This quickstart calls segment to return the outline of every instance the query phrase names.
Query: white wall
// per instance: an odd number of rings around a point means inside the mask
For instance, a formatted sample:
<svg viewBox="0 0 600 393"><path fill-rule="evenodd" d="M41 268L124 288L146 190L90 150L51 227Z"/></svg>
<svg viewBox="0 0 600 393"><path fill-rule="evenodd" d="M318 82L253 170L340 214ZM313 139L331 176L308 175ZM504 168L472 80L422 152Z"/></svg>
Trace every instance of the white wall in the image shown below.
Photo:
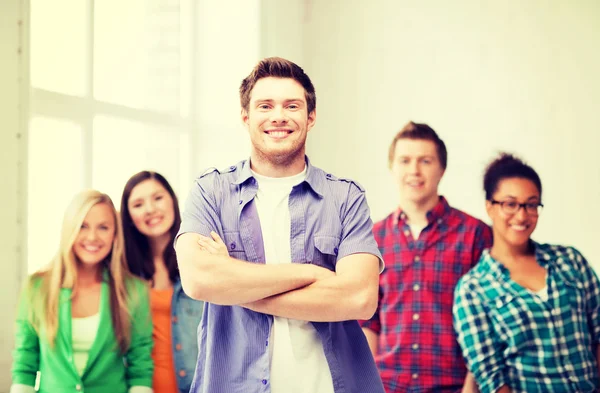
<svg viewBox="0 0 600 393"><path fill-rule="evenodd" d="M543 181L545 210L535 235L536 240L576 245L595 267L600 269L600 249L594 247L600 235L600 156L597 152L600 141L600 75L600 2L588 0L574 2L522 1L486 2L466 0L450 4L442 0L418 2L407 1L313 0L286 3L272 14L287 15L291 21L293 35L297 29L295 23L302 23L302 40L292 36L292 44L300 43L303 66L315 84L318 100L317 123L309 138L309 153L314 163L342 176L354 178L366 187L374 219L381 219L397 205L397 192L387 171L387 150L392 137L409 120L429 123L447 143L450 163L440 189L454 206L485 219L482 174L486 163L502 150L517 153L538 171ZM286 24L281 24L270 36L281 38L269 48L270 53L288 50ZM300 5L308 7L307 15L291 17Z"/></svg>
<svg viewBox="0 0 600 393"><path fill-rule="evenodd" d="M196 102L193 104L196 130L192 146L193 175L195 176L208 167L225 168L249 156L249 139L241 120L238 90L241 82L248 74L259 59L260 43L260 0L235 1L231 0L218 2L203 0L198 2L196 18L198 29L194 37L197 37L195 57L194 61L198 78L195 82L195 90Z"/></svg>
<svg viewBox="0 0 600 393"><path fill-rule="evenodd" d="M0 296L0 358L0 392L8 392L10 381L11 353L13 346L14 321L18 291L26 270L24 259L21 252L23 235L22 231L24 199L24 182L22 177L24 160L22 126L23 97L19 78L23 77L20 53L20 27L18 22L22 14L21 0L7 0L2 3L0 14L0 83L0 153L0 214L0 254L2 282Z"/></svg>

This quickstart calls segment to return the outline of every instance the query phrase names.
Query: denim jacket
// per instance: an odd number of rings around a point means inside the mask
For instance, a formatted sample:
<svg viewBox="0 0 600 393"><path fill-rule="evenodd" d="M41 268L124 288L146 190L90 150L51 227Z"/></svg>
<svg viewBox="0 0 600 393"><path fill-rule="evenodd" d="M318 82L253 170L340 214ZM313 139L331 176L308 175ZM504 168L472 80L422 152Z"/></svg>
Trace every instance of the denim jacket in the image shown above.
<svg viewBox="0 0 600 393"><path fill-rule="evenodd" d="M191 385L198 356L197 330L202 314L204 303L193 299L186 295L183 290L179 280L174 284L171 308L171 315L172 341L176 376L178 388L180 393L188 393Z"/></svg>

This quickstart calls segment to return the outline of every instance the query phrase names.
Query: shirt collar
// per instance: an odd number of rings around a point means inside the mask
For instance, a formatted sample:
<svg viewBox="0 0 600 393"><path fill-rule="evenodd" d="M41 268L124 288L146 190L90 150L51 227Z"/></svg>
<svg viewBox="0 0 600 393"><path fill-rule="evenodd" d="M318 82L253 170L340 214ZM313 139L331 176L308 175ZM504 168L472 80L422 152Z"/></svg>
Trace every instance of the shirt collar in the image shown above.
<svg viewBox="0 0 600 393"><path fill-rule="evenodd" d="M508 269L500 262L494 259L490 254L490 249L483 250L481 258L482 268L489 271L493 278L505 280L510 278L510 273ZM531 245L534 249L535 257L538 264L546 269L551 261L546 258L543 250L537 242L530 240Z"/></svg>
<svg viewBox="0 0 600 393"><path fill-rule="evenodd" d="M312 190L321 198L324 194L325 180L326 175L319 169L311 165L309 158L305 155L306 169L306 177L303 183L307 183ZM233 184L240 185L251 179L255 179L250 169L250 159L239 162L235 168L239 169L238 176L234 179Z"/></svg>
<svg viewBox="0 0 600 393"><path fill-rule="evenodd" d="M426 216L428 223L432 223L434 221L444 219L442 218L452 210L444 196L440 196L438 202L431 210L427 212ZM394 218L395 222L405 222L408 218L403 211L401 207L399 207L394 214Z"/></svg>

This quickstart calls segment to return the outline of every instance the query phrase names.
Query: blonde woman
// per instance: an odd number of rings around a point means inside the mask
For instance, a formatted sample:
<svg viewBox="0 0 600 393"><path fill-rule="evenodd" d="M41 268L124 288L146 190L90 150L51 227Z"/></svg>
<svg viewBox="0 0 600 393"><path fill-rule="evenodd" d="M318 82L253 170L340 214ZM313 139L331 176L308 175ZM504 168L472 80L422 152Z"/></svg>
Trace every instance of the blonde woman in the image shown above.
<svg viewBox="0 0 600 393"><path fill-rule="evenodd" d="M36 373L40 371L39 392L55 393L84 391L88 393L151 393L153 366L150 355L152 348L152 328L146 284L129 273L124 253L122 228L112 201L108 196L97 191L89 190L76 195L64 215L59 251L47 268L30 276L22 296L17 318L11 393L34 392Z"/></svg>

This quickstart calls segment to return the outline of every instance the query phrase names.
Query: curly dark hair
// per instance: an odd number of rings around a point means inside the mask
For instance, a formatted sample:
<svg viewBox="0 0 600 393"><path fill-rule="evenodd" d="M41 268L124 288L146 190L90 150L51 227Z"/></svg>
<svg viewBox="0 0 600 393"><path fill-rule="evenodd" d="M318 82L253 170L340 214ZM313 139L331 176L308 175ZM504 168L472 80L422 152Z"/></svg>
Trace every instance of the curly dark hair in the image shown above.
<svg viewBox="0 0 600 393"><path fill-rule="evenodd" d="M487 167L484 176L483 184L486 200L491 200L493 195L497 190L500 181L511 178L520 178L529 180L537 186L541 198L542 190L542 186L540 178L536 171L532 167L513 155L508 153L502 152L499 157L493 160Z"/></svg>

